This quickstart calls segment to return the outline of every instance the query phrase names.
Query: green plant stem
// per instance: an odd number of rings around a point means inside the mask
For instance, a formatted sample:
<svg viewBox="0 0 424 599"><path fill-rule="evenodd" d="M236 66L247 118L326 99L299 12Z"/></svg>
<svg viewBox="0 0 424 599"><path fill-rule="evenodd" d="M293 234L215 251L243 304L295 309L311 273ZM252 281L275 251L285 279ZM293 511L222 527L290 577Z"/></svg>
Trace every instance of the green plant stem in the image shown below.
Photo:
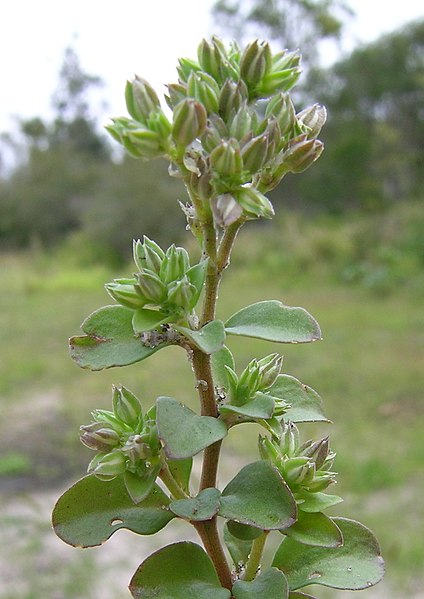
<svg viewBox="0 0 424 599"><path fill-rule="evenodd" d="M174 499L185 499L189 497L183 490L175 479L171 472L167 463L165 462L163 465L159 475L161 479L164 483L170 492Z"/></svg>
<svg viewBox="0 0 424 599"><path fill-rule="evenodd" d="M262 535L257 538L253 541L250 556L248 560L243 578L246 581L252 581L256 577L261 561L264 548L268 534L268 531L264 531Z"/></svg>

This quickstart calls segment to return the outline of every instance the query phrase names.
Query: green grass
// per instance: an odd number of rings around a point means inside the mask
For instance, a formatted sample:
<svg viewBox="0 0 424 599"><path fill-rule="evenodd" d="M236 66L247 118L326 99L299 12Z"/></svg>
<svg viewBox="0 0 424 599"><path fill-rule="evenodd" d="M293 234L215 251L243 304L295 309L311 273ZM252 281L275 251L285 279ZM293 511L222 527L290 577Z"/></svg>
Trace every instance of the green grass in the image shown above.
<svg viewBox="0 0 424 599"><path fill-rule="evenodd" d="M283 346L252 340L230 339L240 370L253 357L277 351L284 353L284 370L316 389L323 397L332 426L305 425L302 429L304 437L330 434L340 481L336 492L346 500L334 513L357 519L373 529L381 543L388 567L387 581L395 596L407 597L424 583L421 566L424 556L420 524L423 520L424 414L422 392L423 387L424 321L422 309L422 276L415 264L413 281L410 277L412 255L407 255L404 275L398 263L387 275L384 285L370 285L366 279L349 280L345 275L346 265L359 259L339 230L333 240L321 233L305 234L304 243L296 242L294 259L278 253L282 240L273 230L265 234L273 251L263 252L263 241L245 234L234 254L232 273L225 279L220 294L219 316L224 319L247 303L267 299L279 299L290 305L303 305L319 320L325 340L311 345ZM30 484L38 487L56 483L64 477L82 475L91 453L78 444L78 425L90 421L90 411L96 407L110 408L111 385L122 383L138 394L147 408L158 395L172 395L194 407L197 403L192 375L184 353L176 347L160 351L146 362L128 368L92 373L78 369L68 356L66 337L78 333L81 321L94 309L111 302L101 286L113 277L131 273L131 266L114 272L103 268L85 268L57 262L45 256L11 256L2 257L0 270L5 286L0 298L0 336L4 340L0 365L0 449L3 455L0 481L27 474L31 466ZM223 461L255 457L255 427L249 426L230 435ZM86 585L86 569L80 573ZM339 597L326 591L325 597ZM39 587L39 596L48 591ZM20 599L33 597L22 594Z"/></svg>

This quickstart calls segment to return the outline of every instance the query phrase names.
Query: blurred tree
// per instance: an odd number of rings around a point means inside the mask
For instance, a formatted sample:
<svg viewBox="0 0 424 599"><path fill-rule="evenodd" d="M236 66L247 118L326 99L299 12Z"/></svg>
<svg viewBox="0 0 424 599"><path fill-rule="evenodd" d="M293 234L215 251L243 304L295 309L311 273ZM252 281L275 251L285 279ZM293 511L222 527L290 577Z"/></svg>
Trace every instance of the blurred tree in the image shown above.
<svg viewBox="0 0 424 599"><path fill-rule="evenodd" d="M344 17L353 14L347 3L341 0L217 0L212 10L216 24L222 31L226 31L239 41L245 41L260 36L266 39L274 40L279 46L293 50L301 48L304 64L311 65L316 64L319 58L318 48L320 40L327 39L337 40L341 37Z"/></svg>
<svg viewBox="0 0 424 599"><path fill-rule="evenodd" d="M309 90L328 107L329 119L321 137L326 143L326 153L316 168L305 174L296 195L303 195L312 204L320 203L333 210L340 211L350 207L378 208L392 202L422 194L424 178L424 20L415 22L372 43L356 50L349 57L325 71L316 70L310 74Z"/></svg>

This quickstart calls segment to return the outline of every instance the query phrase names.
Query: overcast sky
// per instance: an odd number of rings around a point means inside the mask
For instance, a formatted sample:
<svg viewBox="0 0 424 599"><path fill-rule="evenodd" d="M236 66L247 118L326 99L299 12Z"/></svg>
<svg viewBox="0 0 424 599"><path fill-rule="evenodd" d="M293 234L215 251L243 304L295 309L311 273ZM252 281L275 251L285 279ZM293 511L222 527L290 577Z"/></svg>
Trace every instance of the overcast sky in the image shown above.
<svg viewBox="0 0 424 599"><path fill-rule="evenodd" d="M50 97L55 88L64 50L70 44L78 52L83 69L88 73L98 75L106 82L100 96L108 103L107 115L125 114L123 92L126 79L137 73L150 81L159 92L163 90L162 84L175 80L175 63L179 56L194 56L200 39L213 33L209 10L214 0L120 0L76 0L64 2L57 0L14 0L4 4L2 12L2 30L0 38L0 60L2 88L0 103L0 131L10 129L13 115L28 117L39 115L45 117L49 115ZM347 0L357 16L350 24L350 41L367 42L412 20L424 16L423 0L403 0L399 2L380 0Z"/></svg>

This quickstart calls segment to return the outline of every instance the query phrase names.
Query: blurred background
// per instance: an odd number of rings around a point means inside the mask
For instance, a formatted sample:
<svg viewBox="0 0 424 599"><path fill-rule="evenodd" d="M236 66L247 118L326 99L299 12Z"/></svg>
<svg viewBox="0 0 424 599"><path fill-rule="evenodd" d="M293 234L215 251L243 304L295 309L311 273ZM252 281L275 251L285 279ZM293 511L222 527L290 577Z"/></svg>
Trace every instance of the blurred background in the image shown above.
<svg viewBox="0 0 424 599"><path fill-rule="evenodd" d="M332 513L360 520L377 533L388 567L385 582L365 594L370 598L424 598L423 561L424 359L424 208L424 9L418 0L397 3L327 0L205 0L153 3L133 0L60 3L17 0L4 9L1 41L2 98L0 104L0 268L3 282L0 297L0 335L3 340L0 363L0 598L5 599L125 599L132 572L151 551L189 530L172 524L155 538L142 538L121 530L101 549L77 550L63 545L50 530L50 512L55 501L70 483L83 476L91 454L78 443L78 425L89 422L93 408L110 408L112 383L127 385L149 406L157 395L172 395L195 406L195 392L183 352L171 349L158 353L146 363L120 370L91 373L78 369L68 356L67 339L91 311L110 302L102 284L131 272L131 240L146 234L165 246L175 241L195 249L176 201L186 199L178 181L168 177L166 162L143 163L124 156L103 131L108 117L125 114L124 81L136 72L164 92L164 84L176 81L176 58L195 55L200 38L214 34L244 42L256 37L271 40L273 49L302 49L304 74L294 94L298 110L317 101L327 106L329 117L321 136L327 147L322 157L305 175L287 177L271 196L277 214L273 222L246 226L235 249L231 272L222 285L219 317L226 318L246 303L271 298L307 308L322 325L324 341L310 346L281 347L254 341L232 342L241 369L253 356L283 351L286 371L316 389L323 397L332 426L304 425L304 438L330 433L339 475L338 492L346 501ZM240 464L255 456L254 428L246 435L234 434L222 462L222 481L233 475ZM317 588L311 592L321 598L350 597L352 593Z"/></svg>

